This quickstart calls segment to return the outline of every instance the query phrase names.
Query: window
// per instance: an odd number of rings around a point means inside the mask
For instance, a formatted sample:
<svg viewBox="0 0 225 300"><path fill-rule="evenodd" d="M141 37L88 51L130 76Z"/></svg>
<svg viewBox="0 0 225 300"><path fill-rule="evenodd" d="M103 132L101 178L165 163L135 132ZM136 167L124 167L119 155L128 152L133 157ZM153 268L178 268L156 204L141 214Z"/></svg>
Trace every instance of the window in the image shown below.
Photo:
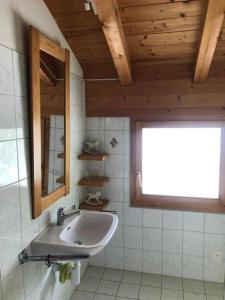
<svg viewBox="0 0 225 300"><path fill-rule="evenodd" d="M207 211L225 211L224 202L224 166L224 122L151 122L133 121L132 124L132 179L132 203L134 206L147 207L157 207L177 209L183 209Z"/></svg>

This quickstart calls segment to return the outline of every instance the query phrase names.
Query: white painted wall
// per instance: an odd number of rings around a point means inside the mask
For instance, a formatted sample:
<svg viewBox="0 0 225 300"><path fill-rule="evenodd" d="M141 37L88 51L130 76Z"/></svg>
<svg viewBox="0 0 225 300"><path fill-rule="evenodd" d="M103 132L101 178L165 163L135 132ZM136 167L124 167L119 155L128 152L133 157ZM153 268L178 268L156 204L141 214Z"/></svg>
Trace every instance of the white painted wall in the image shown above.
<svg viewBox="0 0 225 300"><path fill-rule="evenodd" d="M25 53L28 48L27 40L29 32L29 24L35 27L43 34L54 41L59 43L62 47L70 49L68 44L47 7L43 0L0 0L0 44L17 51L21 53ZM79 76L83 76L83 72L75 56L71 51L71 72Z"/></svg>

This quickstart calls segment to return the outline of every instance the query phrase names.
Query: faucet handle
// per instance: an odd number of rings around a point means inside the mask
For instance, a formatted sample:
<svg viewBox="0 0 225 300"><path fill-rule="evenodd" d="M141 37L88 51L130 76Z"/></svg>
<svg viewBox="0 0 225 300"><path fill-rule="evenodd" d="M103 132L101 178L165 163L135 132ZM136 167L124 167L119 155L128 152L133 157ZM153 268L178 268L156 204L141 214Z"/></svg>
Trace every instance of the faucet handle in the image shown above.
<svg viewBox="0 0 225 300"><path fill-rule="evenodd" d="M64 213L65 207L61 207L59 208L58 209L57 214L61 216L64 216L65 212Z"/></svg>

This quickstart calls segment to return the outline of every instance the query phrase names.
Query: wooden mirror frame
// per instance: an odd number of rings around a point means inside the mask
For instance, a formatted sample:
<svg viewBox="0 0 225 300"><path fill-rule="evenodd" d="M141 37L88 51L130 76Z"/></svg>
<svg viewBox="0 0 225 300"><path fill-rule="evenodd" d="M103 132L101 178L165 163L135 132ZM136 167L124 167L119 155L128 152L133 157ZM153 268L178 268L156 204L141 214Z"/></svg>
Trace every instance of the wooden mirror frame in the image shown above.
<svg viewBox="0 0 225 300"><path fill-rule="evenodd" d="M33 218L40 216L42 211L60 198L66 195L70 192L70 53L68 49L64 49L44 36L35 28L31 26L30 29L30 66L31 88L31 94L32 126L32 157L33 163L32 174L33 188L32 186L33 202ZM41 159L41 116L40 77L40 52L41 50L46 53L65 63L64 73L65 77L65 88L64 90L65 102L64 137L65 135L64 164L64 172L65 184L45 197L42 197L41 188L42 184Z"/></svg>

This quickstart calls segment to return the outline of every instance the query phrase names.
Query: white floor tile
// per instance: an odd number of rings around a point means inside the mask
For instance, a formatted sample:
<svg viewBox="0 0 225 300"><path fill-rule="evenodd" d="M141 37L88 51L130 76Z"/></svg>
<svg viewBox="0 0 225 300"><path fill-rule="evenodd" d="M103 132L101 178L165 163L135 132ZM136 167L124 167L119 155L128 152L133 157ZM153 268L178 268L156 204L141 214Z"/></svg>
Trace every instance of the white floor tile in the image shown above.
<svg viewBox="0 0 225 300"><path fill-rule="evenodd" d="M161 287L162 276L160 275L145 273L142 274L142 279L141 283L142 285L146 285L154 287Z"/></svg>
<svg viewBox="0 0 225 300"><path fill-rule="evenodd" d="M140 288L139 299L142 300L160 300L161 298L161 290L160 288L145 286L141 286Z"/></svg>
<svg viewBox="0 0 225 300"><path fill-rule="evenodd" d="M76 291L75 292L72 296L70 300L92 300L94 296L94 294L86 292Z"/></svg>
<svg viewBox="0 0 225 300"><path fill-rule="evenodd" d="M184 300L206 300L206 296L203 294L198 294L186 292L184 292Z"/></svg>
<svg viewBox="0 0 225 300"><path fill-rule="evenodd" d="M101 294L95 294L94 298L92 299L95 300L115 300L115 298L116 297L107 295Z"/></svg>
<svg viewBox="0 0 225 300"><path fill-rule="evenodd" d="M222 296L224 295L224 284L220 283L212 282L204 282L205 288L205 293L209 295Z"/></svg>
<svg viewBox="0 0 225 300"><path fill-rule="evenodd" d="M166 289L162 289L162 295L161 300L183 300L183 291L179 291Z"/></svg>
<svg viewBox="0 0 225 300"><path fill-rule="evenodd" d="M180 278L167 276L163 276L162 279L162 288L176 290L182 290L183 288L182 283L182 279Z"/></svg>
<svg viewBox="0 0 225 300"><path fill-rule="evenodd" d="M122 277L123 273L123 271L115 269L106 269L104 272L104 273L102 278L106 280L116 281L120 281Z"/></svg>
<svg viewBox="0 0 225 300"><path fill-rule="evenodd" d="M140 272L126 271L125 271L122 278L122 282L130 283L139 284L140 284L141 280L141 278L142 274Z"/></svg>
<svg viewBox="0 0 225 300"><path fill-rule="evenodd" d="M139 285L125 283L121 283L119 288L118 295L120 297L125 297L135 299L139 298L138 297L139 289Z"/></svg>
<svg viewBox="0 0 225 300"><path fill-rule="evenodd" d="M101 278L104 272L104 268L100 267L93 266L89 266L84 276L86 277L97 278Z"/></svg>
<svg viewBox="0 0 225 300"><path fill-rule="evenodd" d="M112 296L116 296L119 286L119 282L103 280L101 280L96 292L100 294L110 295Z"/></svg>
<svg viewBox="0 0 225 300"><path fill-rule="evenodd" d="M184 291L198 293L205 293L203 281L196 280L190 279L183 279L183 287Z"/></svg>
<svg viewBox="0 0 225 300"><path fill-rule="evenodd" d="M82 291L91 292L95 292L97 288L100 281L99 279L84 277L81 282L77 289Z"/></svg>

